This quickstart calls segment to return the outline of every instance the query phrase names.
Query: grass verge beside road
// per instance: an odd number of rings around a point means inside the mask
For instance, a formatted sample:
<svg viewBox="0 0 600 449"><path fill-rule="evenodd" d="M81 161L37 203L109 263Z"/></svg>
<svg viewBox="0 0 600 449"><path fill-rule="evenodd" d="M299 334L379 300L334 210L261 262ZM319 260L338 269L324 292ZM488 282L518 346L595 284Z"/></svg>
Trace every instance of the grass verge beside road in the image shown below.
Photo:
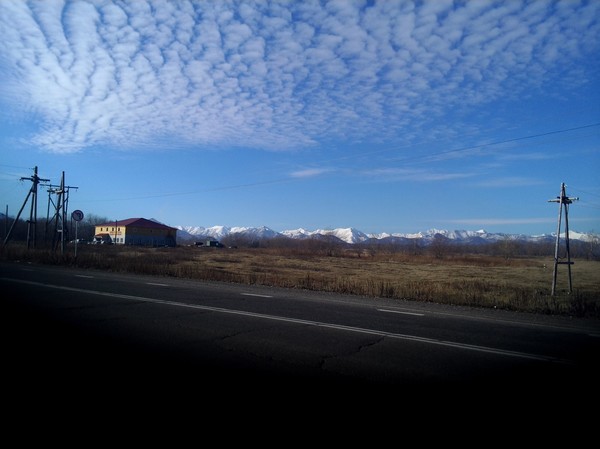
<svg viewBox="0 0 600 449"><path fill-rule="evenodd" d="M11 243L0 252L0 258L4 260L16 260L140 274L307 289L366 296L492 308L551 314L565 314L582 317L600 317L600 261L576 260L572 267L573 293L568 294L567 265L559 265L556 295L551 295L552 277L554 260L550 257L532 257L506 258L497 256L460 254L441 257L424 254L413 255L402 252L365 252L350 250L323 253L284 248L196 248L192 247L160 248L80 245L75 259L73 248L68 248L65 254L47 249L28 249L20 243Z"/></svg>

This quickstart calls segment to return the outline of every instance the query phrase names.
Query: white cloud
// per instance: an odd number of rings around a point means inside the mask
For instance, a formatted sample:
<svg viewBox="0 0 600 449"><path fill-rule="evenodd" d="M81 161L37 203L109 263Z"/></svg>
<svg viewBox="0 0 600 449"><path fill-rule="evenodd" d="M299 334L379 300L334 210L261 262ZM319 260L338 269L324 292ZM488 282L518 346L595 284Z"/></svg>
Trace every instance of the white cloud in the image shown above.
<svg viewBox="0 0 600 449"><path fill-rule="evenodd" d="M397 168L391 167L393 168L385 168L366 170L361 174L368 176L373 177L381 181L397 180L419 182L433 182L454 180L468 178L474 176L474 173L464 172L451 172L447 171L441 172L427 169Z"/></svg>
<svg viewBox="0 0 600 449"><path fill-rule="evenodd" d="M296 178L305 178L318 176L322 174L327 173L332 171L331 169L319 168L313 168L311 169L306 169L295 171L290 174L291 177Z"/></svg>
<svg viewBox="0 0 600 449"><path fill-rule="evenodd" d="M502 177L487 179L484 181L478 182L476 185L480 187L499 188L517 187L539 185L545 184L545 182L537 179L527 177L513 176L508 177Z"/></svg>
<svg viewBox="0 0 600 449"><path fill-rule="evenodd" d="M445 220L446 222L472 226L481 226L504 225L512 225L535 224L543 224L555 222L557 220L546 217L544 218L479 218L459 219Z"/></svg>
<svg viewBox="0 0 600 449"><path fill-rule="evenodd" d="M174 145L223 146L251 146L274 150L306 147L327 137L358 141L368 134L386 142L399 135L418 134L420 129L432 125L457 110L491 102L508 93L515 97L546 82L550 73L559 67L565 80L580 69L575 58L598 52L599 2L511 2L471 1L454 7L452 1L427 2L418 7L409 2L381 2L366 6L360 2L233 2L207 1L106 3L98 1L72 2L26 2L7 0L0 3L0 54L3 77L8 79L0 91L4 100L38 113L45 123L32 142L54 152L69 152L100 144L124 148L143 147L166 135Z"/></svg>

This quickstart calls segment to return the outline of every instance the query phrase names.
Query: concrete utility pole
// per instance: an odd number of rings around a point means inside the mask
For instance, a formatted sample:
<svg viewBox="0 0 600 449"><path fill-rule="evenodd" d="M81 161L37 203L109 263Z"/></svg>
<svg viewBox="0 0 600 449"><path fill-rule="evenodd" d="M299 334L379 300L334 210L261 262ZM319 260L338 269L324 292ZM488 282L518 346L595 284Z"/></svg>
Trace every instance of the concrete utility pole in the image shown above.
<svg viewBox="0 0 600 449"><path fill-rule="evenodd" d="M568 267L569 293L570 295L572 292L572 287L571 266L573 263L570 259L569 234L568 217L568 206L575 200L579 200L579 198L574 198L566 196L566 187L563 182L561 185L561 193L556 199L548 200L548 202L555 202L559 203L559 209L554 258L554 264L552 288L552 296L556 295L555 294L558 264L566 264ZM567 261L560 261L559 258L560 234L562 215L564 209L565 221L565 237Z"/></svg>
<svg viewBox="0 0 600 449"><path fill-rule="evenodd" d="M15 225L18 221L22 212L30 197L30 195L32 199L30 213L30 217L28 221L27 242L27 248L29 249L31 244L35 249L36 236L37 214L37 194L38 184L41 182L49 182L49 179L43 179L38 177L38 167L34 166L34 175L30 177L21 177L20 180L28 180L32 181L32 186L27 195L25 200L14 221L3 243L3 247L7 244L9 240Z"/></svg>

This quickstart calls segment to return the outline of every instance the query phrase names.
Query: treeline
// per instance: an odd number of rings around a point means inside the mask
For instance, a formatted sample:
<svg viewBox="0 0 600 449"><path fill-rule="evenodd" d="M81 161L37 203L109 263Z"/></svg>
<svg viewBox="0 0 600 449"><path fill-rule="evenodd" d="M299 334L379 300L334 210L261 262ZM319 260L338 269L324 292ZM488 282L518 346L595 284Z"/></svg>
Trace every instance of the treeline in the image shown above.
<svg viewBox="0 0 600 449"><path fill-rule="evenodd" d="M283 250L289 253L300 255L305 254L317 254L333 256L352 253L357 257L366 257L378 254L394 254L399 253L416 256L425 255L440 258L470 254L489 255L508 259L518 257L554 256L555 248L555 239L536 242L512 239L508 238L500 241L471 243L462 241L457 241L438 235L431 242L420 239L394 240L370 240L360 243L350 244L331 236L318 236L302 239L294 239L282 236L269 239L260 239L240 234L225 237L221 241L226 247L235 248L267 248ZM590 241L570 240L570 254L572 258L579 258L589 260L600 260L600 238L596 236ZM560 259L566 257L565 241L561 238L559 254Z"/></svg>

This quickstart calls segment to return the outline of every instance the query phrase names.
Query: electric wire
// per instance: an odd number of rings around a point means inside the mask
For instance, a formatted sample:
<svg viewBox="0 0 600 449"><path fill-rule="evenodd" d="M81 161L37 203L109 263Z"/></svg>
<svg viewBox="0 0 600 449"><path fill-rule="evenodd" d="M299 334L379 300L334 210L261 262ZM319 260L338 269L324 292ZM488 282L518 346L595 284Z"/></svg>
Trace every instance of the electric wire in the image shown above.
<svg viewBox="0 0 600 449"><path fill-rule="evenodd" d="M524 136L464 147L422 155L406 157L397 159L398 162L423 161L430 161L443 156L453 155L514 142L571 132L600 126L600 122L583 125ZM114 201L127 201L167 197L181 196L212 192L229 190L295 181L303 178L288 176L290 177L218 187L207 188L183 192L158 193L154 194L128 197L122 197L107 199L91 199L90 202ZM408 145L405 147L390 147L370 152L365 152L353 155L327 160L329 162L367 156L396 150L400 148L409 148L415 145ZM9 166L1 163L0 166L23 169L31 169L26 167Z"/></svg>
<svg viewBox="0 0 600 449"><path fill-rule="evenodd" d="M498 145L531 139L598 127L600 122L590 124L524 136L496 141L477 145L432 153L425 155L402 158L397 160L403 162L419 160L430 160L440 156L455 154ZM242 188L296 181L303 178L287 177L264 181L253 182L212 188L208 188L184 192L176 192L121 198L103 199L91 200L95 202L120 200L120 201L158 198L167 197L191 195L202 193L230 190ZM399 147L393 147L366 153L362 153L351 156L346 156L338 159L348 159L354 157L361 157L378 153L392 151ZM332 158L329 162L336 160Z"/></svg>

